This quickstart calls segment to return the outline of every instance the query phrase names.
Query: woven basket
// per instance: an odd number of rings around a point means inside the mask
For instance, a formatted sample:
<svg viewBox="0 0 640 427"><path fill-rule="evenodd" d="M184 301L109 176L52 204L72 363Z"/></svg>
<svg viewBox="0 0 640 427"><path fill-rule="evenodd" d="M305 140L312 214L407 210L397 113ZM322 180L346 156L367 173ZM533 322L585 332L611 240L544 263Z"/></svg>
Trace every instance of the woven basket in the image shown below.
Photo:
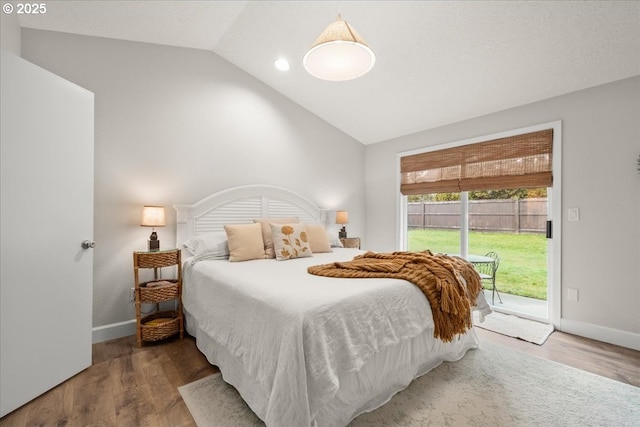
<svg viewBox="0 0 640 427"><path fill-rule="evenodd" d="M136 254L137 260L137 264L139 268L160 268L175 265L180 263L180 250L172 250L174 251L161 252L139 253Z"/></svg>
<svg viewBox="0 0 640 427"><path fill-rule="evenodd" d="M156 303L173 299L177 299L179 296L179 288L177 280L165 280L172 283L171 285L152 287L147 287L148 284L156 281L142 283L139 288L140 294L140 302L145 303Z"/></svg>
<svg viewBox="0 0 640 427"><path fill-rule="evenodd" d="M155 341L167 338L179 332L180 330L180 320L176 311L161 311L149 315L142 319L140 329L141 327L141 337L143 341ZM150 325L146 324L151 321L160 318L167 318L171 320L162 323Z"/></svg>

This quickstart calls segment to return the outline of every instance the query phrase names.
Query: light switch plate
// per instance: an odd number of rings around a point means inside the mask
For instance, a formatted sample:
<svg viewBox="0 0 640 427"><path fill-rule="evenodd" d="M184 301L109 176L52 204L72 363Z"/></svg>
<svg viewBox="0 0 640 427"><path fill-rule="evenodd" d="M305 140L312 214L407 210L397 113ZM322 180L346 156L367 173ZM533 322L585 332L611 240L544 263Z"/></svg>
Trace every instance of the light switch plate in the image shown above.
<svg viewBox="0 0 640 427"><path fill-rule="evenodd" d="M580 212L579 208L569 208L568 211L568 221L579 221L580 219Z"/></svg>
<svg viewBox="0 0 640 427"><path fill-rule="evenodd" d="M567 291L567 299L568 301L577 302L578 300L578 289L574 288L568 288Z"/></svg>

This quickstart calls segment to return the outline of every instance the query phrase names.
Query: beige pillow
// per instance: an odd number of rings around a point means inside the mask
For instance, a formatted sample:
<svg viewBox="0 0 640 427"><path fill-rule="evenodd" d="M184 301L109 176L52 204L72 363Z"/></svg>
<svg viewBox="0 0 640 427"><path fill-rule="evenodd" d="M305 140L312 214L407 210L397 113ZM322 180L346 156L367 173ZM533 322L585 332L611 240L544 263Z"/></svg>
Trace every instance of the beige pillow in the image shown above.
<svg viewBox="0 0 640 427"><path fill-rule="evenodd" d="M323 225L319 224L305 224L310 247L313 253L317 253L332 252L331 246L326 230Z"/></svg>
<svg viewBox="0 0 640 427"><path fill-rule="evenodd" d="M254 223L260 223L262 230L262 236L264 243L264 258L276 258L273 245L272 234L270 226L271 223L280 224L284 224L299 223L298 217L289 217L287 218L269 218L253 219Z"/></svg>
<svg viewBox="0 0 640 427"><path fill-rule="evenodd" d="M227 236L229 251L229 261L243 261L264 258L264 245L262 237L262 229L260 224L255 223L251 224L225 225L225 231Z"/></svg>
<svg viewBox="0 0 640 427"><path fill-rule="evenodd" d="M312 256L312 252L309 243L306 231L306 226L303 224L276 224L272 223L270 225L275 253L277 260L284 260Z"/></svg>

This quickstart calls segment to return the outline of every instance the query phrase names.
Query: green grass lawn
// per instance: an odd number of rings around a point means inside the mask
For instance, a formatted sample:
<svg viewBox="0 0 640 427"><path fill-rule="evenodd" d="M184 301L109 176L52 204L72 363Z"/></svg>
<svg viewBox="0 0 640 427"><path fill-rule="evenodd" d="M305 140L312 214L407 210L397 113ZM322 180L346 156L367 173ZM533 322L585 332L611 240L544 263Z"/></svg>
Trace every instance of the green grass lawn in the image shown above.
<svg viewBox="0 0 640 427"><path fill-rule="evenodd" d="M510 294L546 300L547 296L547 242L544 234L522 234L491 232L478 232L470 231L469 236L469 253L483 255L491 251L497 252L500 258L500 264L496 277L496 285L499 291ZM408 235L408 251L420 251L428 249L435 253L460 253L459 245L460 235L459 230L426 229L428 230L409 230Z"/></svg>

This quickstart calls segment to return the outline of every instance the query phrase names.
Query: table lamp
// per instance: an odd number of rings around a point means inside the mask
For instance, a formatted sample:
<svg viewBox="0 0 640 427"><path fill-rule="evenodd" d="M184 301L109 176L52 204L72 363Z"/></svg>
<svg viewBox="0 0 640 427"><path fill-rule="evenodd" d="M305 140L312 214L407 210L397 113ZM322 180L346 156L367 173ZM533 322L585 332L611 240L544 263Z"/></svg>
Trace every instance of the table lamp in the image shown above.
<svg viewBox="0 0 640 427"><path fill-rule="evenodd" d="M336 224L338 224L342 225L342 227L339 232L339 238L347 238L347 236L346 227L343 225L348 223L349 221L349 216L348 211L341 210L337 210L339 211L336 211Z"/></svg>
<svg viewBox="0 0 640 427"><path fill-rule="evenodd" d="M148 243L148 251L158 251L160 247L160 243L154 227L162 227L166 225L165 216L165 211L163 206L144 206L143 208L141 226L149 227L153 227Z"/></svg>

